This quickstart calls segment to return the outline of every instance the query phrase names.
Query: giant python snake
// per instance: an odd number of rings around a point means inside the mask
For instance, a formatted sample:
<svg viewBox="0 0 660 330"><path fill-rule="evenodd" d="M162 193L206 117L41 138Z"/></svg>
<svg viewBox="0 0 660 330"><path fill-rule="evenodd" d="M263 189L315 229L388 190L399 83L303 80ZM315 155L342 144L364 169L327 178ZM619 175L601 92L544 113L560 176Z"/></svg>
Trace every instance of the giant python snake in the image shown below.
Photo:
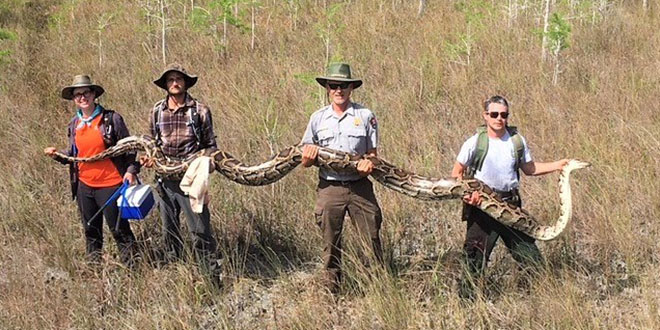
<svg viewBox="0 0 660 330"><path fill-rule="evenodd" d="M322 168L341 173L356 173L357 164L360 159L369 159L374 165L373 171L370 175L381 184L400 193L422 200L435 200L458 199L475 191L481 195L480 209L502 224L518 230L538 240L550 240L556 238L564 229L571 218L572 206L569 176L572 171L590 166L587 162L571 159L563 168L559 176L560 216L554 225L542 225L528 212L522 208L503 201L500 196L484 183L476 179L468 179L456 180L421 176L399 168L379 157L373 156L360 156L321 147L315 165ZM209 149L202 150L183 160L176 160L166 157L150 136L131 136L118 141L117 144L92 157L84 158L71 157L57 152L56 156L70 162L92 162L132 152L143 151L150 158L154 160L156 173L165 177L182 176L192 161L199 156L209 156L213 161L215 169L229 179L240 184L254 186L268 185L277 181L285 176L301 163L302 155L302 145L296 145L285 148L269 160L258 165L248 166L224 151Z"/></svg>

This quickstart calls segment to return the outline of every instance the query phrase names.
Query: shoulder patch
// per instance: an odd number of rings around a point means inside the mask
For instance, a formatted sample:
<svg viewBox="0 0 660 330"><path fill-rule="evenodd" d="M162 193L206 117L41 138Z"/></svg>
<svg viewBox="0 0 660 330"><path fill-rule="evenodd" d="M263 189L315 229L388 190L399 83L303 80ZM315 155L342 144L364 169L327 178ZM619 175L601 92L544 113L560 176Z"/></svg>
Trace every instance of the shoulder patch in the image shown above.
<svg viewBox="0 0 660 330"><path fill-rule="evenodd" d="M373 116L370 121L370 124L373 129L376 129L377 127L377 120L375 116Z"/></svg>

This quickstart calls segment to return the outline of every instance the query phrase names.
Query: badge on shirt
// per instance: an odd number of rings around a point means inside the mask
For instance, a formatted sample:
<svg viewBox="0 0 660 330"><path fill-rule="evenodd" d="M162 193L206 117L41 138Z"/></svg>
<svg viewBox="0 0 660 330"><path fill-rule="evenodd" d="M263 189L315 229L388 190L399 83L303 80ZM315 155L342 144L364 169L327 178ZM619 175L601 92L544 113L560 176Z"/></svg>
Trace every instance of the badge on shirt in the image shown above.
<svg viewBox="0 0 660 330"><path fill-rule="evenodd" d="M370 122L372 129L376 129L377 125L377 120L375 116L371 118Z"/></svg>
<svg viewBox="0 0 660 330"><path fill-rule="evenodd" d="M361 121L357 116L354 120L354 126L358 127L359 126L361 125Z"/></svg>

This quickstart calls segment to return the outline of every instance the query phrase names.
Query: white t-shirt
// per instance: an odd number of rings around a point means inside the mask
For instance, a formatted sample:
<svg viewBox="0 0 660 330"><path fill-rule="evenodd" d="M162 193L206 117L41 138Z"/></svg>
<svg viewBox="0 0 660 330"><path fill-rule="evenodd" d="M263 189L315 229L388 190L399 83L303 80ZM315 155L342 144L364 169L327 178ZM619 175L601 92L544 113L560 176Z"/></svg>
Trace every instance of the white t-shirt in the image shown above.
<svg viewBox="0 0 660 330"><path fill-rule="evenodd" d="M508 132L501 138L489 138L488 150L481 169L475 172L475 178L482 181L492 188L501 191L509 191L519 186L519 182L517 174L515 170L516 154L515 147ZM466 141L462 146L456 160L465 166L471 166L475 156L478 134L475 134ZM532 157L524 137L520 136L523 142L524 150L522 163L527 163L532 161Z"/></svg>

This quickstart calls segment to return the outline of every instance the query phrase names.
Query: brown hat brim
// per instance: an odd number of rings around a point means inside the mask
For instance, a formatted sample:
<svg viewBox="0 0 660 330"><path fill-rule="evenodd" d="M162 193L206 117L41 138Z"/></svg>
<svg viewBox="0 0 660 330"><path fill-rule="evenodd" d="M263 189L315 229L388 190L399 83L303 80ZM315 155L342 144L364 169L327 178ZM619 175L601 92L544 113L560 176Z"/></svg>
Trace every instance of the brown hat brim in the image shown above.
<svg viewBox="0 0 660 330"><path fill-rule="evenodd" d="M159 78L153 81L154 84L161 88L165 90L167 90L167 86L166 77L168 73L173 72L177 72L183 75L186 86L185 85L186 90L187 90L195 85L198 79L199 78L195 75L189 75L181 71L173 69L163 72L163 74Z"/></svg>
<svg viewBox="0 0 660 330"><path fill-rule="evenodd" d="M78 85L74 85L68 86L62 89L61 93L61 97L68 100L73 100L73 91L77 88L89 87L89 88L95 92L95 98L97 98L101 96L104 92L104 90L101 86L93 84L76 84Z"/></svg>
<svg viewBox="0 0 660 330"><path fill-rule="evenodd" d="M353 83L353 89L355 89L359 88L362 84L362 80L358 79L353 79L334 77L317 77L316 80L321 86L326 87L327 81L349 82Z"/></svg>

